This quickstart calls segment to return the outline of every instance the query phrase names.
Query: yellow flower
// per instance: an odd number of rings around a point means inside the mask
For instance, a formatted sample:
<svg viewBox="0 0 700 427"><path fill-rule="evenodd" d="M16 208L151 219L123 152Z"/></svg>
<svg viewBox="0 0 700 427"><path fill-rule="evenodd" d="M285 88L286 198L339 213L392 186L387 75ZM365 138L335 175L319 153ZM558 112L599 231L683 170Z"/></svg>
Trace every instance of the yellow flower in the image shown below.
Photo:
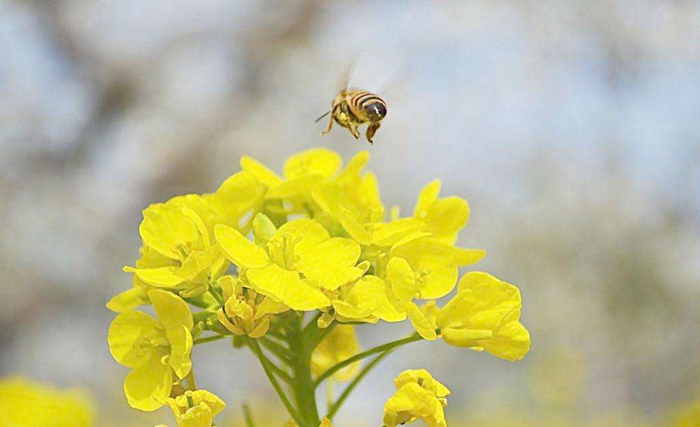
<svg viewBox="0 0 700 427"><path fill-rule="evenodd" d="M190 195L173 198L165 203L152 205L144 211L144 219L139 228L144 245L141 258L137 260L135 268L125 266L124 271L134 273L134 288L116 296L106 305L115 312L126 312L147 301L147 291L152 288L161 288L175 290L183 297L191 297L199 295L206 291L211 281L217 279L228 267L228 262L219 249L211 240L212 219L216 216L209 206L200 196Z"/></svg>
<svg viewBox="0 0 700 427"><path fill-rule="evenodd" d="M435 180L426 186L422 190L414 210L414 218L418 219L424 222L426 226L425 230L438 239L452 245L456 241L459 231L465 227L468 221L469 215L469 206L466 200L458 197L438 198L440 192L441 184L441 180Z"/></svg>
<svg viewBox="0 0 700 427"><path fill-rule="evenodd" d="M353 325L336 325L334 329L326 335L319 345L314 349L311 360L312 372L317 376L322 374L335 365L359 353L360 349ZM339 371L332 377L339 381L346 381L352 378L356 374L360 367L360 362L357 362Z"/></svg>
<svg viewBox="0 0 700 427"><path fill-rule="evenodd" d="M278 314L290 309L287 306L272 299L258 294L252 289L245 290L232 276L223 276L219 281L225 302L225 306L217 311L217 317L220 323L231 332L236 335L247 335L253 338L259 338L265 335L269 329L270 325L269 314Z"/></svg>
<svg viewBox="0 0 700 427"><path fill-rule="evenodd" d="M511 361L521 360L530 349L530 337L528 332L520 322L521 298L519 290L514 286L483 272L472 272L465 275L460 281L457 294L440 312L436 318L436 324L446 342L452 345L470 348L477 351L485 350L498 357Z"/></svg>
<svg viewBox="0 0 700 427"><path fill-rule="evenodd" d="M384 423L386 427L394 427L421 419L430 427L446 427L443 408L447 406L446 398L450 393L449 389L436 380L426 370L408 370L399 375L395 380L397 391L385 404L384 413Z"/></svg>
<svg viewBox="0 0 700 427"><path fill-rule="evenodd" d="M124 389L128 402L132 407L146 411L152 411L159 408L170 394L173 383L173 371L179 380L183 378L192 370L190 356L193 343L191 332L193 320L189 307L183 300L172 293L160 290L151 290L148 295L157 315L157 320L145 313L136 311L119 314L112 323L109 330L108 340L111 353L117 362L133 370L125 378Z"/></svg>
<svg viewBox="0 0 700 427"><path fill-rule="evenodd" d="M372 275L365 275L354 284L342 289L338 298L331 301L335 312L333 317L342 322L360 322L375 323L380 319L389 322L399 322L406 319L405 311L399 310L393 302L393 295L389 296L385 280ZM328 323L324 316L323 320Z"/></svg>
<svg viewBox="0 0 700 427"><path fill-rule="evenodd" d="M372 229L373 224L380 222L384 214L384 207L380 198L376 177L371 173L361 174L369 159L369 152L361 151L350 160L343 171L331 179L321 183L314 189L313 197L321 209L335 221L340 223L353 239L362 244L370 244L373 239Z"/></svg>
<svg viewBox="0 0 700 427"><path fill-rule="evenodd" d="M389 258L398 257L405 259L414 272L418 273L423 284L417 299L434 299L443 297L452 291L457 283L458 275L458 267L474 264L485 256L485 251L476 249L465 249L455 247L429 235L415 234L393 245L389 253Z"/></svg>
<svg viewBox="0 0 700 427"><path fill-rule="evenodd" d="M95 409L93 400L82 390L60 390L49 385L16 377L0 379L0 425L12 427L93 427Z"/></svg>
<svg viewBox="0 0 700 427"><path fill-rule="evenodd" d="M178 427L211 427L215 416L221 412L225 407L225 403L218 397L212 393L205 390L199 390L195 391L186 391L184 395L177 396L176 398L168 398L165 402L171 409L176 420Z"/></svg>
<svg viewBox="0 0 700 427"><path fill-rule="evenodd" d="M435 329L426 316L413 301L414 298L418 298L425 286L425 282L421 278L417 278L407 261L402 258L391 258L387 266L387 285L394 297L395 304L399 310L405 312L417 332L426 340L435 340L437 337Z"/></svg>
<svg viewBox="0 0 700 427"><path fill-rule="evenodd" d="M349 238L331 238L327 230L314 220L302 218L288 222L276 230L266 217L258 215L255 221L265 223L265 226L253 227L257 244L249 240L236 230L228 226L218 225L215 229L216 238L226 257L237 266L241 277L245 277L252 288L258 292L286 305L295 310L312 310L330 306L330 301L321 289L334 290L357 279L363 274L363 270L355 266L360 255L360 246Z"/></svg>
<svg viewBox="0 0 700 427"><path fill-rule="evenodd" d="M243 171L235 174L224 181L214 194L203 196L215 214L215 223L221 223L231 225L244 232L248 231L250 226L250 222L256 213L262 211L264 207L264 196L266 187L257 180L252 174ZM209 232L213 231L213 225Z"/></svg>
<svg viewBox="0 0 700 427"><path fill-rule="evenodd" d="M297 206L293 211L303 211L303 203L312 203L311 194L317 186L335 174L343 163L340 156L332 150L321 148L307 150L291 156L284 164L284 180L263 166L249 158L244 158L241 163L243 168L257 177L259 181L266 183L270 188L266 194L267 199L283 199L291 202Z"/></svg>

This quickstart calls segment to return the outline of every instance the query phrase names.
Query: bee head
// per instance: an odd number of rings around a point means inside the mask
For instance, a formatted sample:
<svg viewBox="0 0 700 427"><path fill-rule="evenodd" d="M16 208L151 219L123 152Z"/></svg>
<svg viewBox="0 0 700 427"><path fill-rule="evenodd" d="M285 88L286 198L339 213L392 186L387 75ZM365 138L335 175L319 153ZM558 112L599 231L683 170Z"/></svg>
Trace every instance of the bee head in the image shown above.
<svg viewBox="0 0 700 427"><path fill-rule="evenodd" d="M385 104L381 102L372 102L365 105L364 106L365 113L368 119L372 122L378 122L382 120L387 114L387 110Z"/></svg>

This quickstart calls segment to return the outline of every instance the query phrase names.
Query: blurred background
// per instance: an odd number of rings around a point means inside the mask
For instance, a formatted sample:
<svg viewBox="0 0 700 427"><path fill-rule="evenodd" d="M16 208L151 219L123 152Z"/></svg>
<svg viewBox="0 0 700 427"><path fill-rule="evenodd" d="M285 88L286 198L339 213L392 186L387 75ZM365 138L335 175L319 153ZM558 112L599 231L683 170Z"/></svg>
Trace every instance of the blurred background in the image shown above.
<svg viewBox="0 0 700 427"><path fill-rule="evenodd" d="M119 270L137 258L141 212L148 204L189 192L211 192L237 168L240 155L252 155L280 172L285 158L308 147L331 147L348 158L360 149L370 149L385 201L410 212L421 187L434 178L443 179L443 194L467 197L473 213L460 245L487 249L489 255L477 267L519 286L524 298L523 322L532 333L533 349L524 361L512 364L487 355L430 344L416 344L394 355L362 385L337 418L336 425L379 425L384 401L394 392L392 379L405 368L426 367L453 390L447 421L457 426L700 426L700 319L700 2L693 0L478 0L445 2L197 1L3 1L0 5L0 377L18 375L66 387L81 387L93 396L100 426L145 425L172 421L167 410L147 415L128 408L120 386L127 371L111 359L106 342L107 327L114 316L104 305L111 296L130 287L130 277ZM240 404L250 401L254 415L284 422L273 393L252 356L236 351L222 340L194 354L198 380L229 403L223 418L241 424ZM313 123L327 109L350 62L359 58L352 84L383 94L390 108L373 148L338 127L327 137L319 137L327 122ZM404 327L358 328L361 343L369 347L408 332Z"/></svg>

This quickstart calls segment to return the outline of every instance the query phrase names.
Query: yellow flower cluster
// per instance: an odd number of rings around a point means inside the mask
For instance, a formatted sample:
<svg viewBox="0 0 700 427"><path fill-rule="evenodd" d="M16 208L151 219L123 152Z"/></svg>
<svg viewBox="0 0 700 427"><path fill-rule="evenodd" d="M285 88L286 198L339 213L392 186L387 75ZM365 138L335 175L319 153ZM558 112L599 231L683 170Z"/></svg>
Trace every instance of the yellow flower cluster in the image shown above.
<svg viewBox="0 0 700 427"><path fill-rule="evenodd" d="M316 385L311 377L349 379L355 376L360 364L342 364L357 353L354 324L410 321L418 335L427 341L442 338L448 344L488 352L510 361L521 359L530 348L529 334L519 321L521 301L518 289L485 273L468 273L460 280L457 294L441 309L434 301L451 293L458 282L458 268L476 263L486 254L481 250L455 246L459 232L466 226L470 214L467 202L459 197L440 197L440 180L433 181L422 190L412 216L402 217L396 207L387 216L374 173L363 171L370 157L366 151L360 152L343 167L340 155L328 149L312 149L293 156L286 161L282 177L255 160L244 156L240 163L242 170L229 178L212 194L181 196L146 208L139 230L143 242L138 261L123 270L133 274L133 288L114 297L107 306L118 314L109 330L109 345L115 360L131 370L123 385L129 405L147 411L178 401L177 424L191 426L183 420L213 417L221 407L194 402L195 391L190 356L194 344L232 335L258 355L268 375L272 372L306 394ZM413 379L402 386L392 400L396 413L389 422L402 423L418 417L440 426L444 422L433 403L429 415L403 408L409 396L431 394L441 413L446 389L427 389L436 383L424 371L412 371ZM294 422L319 425L315 405L298 409ZM257 341L276 355L294 374L265 361ZM157 317L136 310L140 305L152 305ZM312 319L302 325L307 312L312 312ZM215 336L199 337L210 332Z"/></svg>
<svg viewBox="0 0 700 427"><path fill-rule="evenodd" d="M48 385L16 377L11 377L0 380L0 425L14 427L92 427L94 423L94 403L85 392L78 390L61 390Z"/></svg>

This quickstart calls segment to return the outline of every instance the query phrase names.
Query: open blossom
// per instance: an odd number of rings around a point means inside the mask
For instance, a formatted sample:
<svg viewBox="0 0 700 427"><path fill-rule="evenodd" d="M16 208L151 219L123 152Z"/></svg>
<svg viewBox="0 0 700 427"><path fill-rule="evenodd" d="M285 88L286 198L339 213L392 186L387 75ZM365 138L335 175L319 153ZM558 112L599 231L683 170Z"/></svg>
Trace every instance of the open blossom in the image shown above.
<svg viewBox="0 0 700 427"><path fill-rule="evenodd" d="M166 203L154 204L144 211L144 218L139 228L143 243L142 254L135 267L125 267L126 272L134 273L134 288L116 296L108 303L108 307L117 312L125 312L148 302L147 294L150 289L157 288L177 291L184 297L196 296L205 292L211 281L219 277L228 267L228 262L211 238L211 221L215 214L201 196L191 195L172 199Z"/></svg>
<svg viewBox="0 0 700 427"><path fill-rule="evenodd" d="M450 390L436 380L426 371L421 370L406 370L395 379L396 393L386 402L384 410L384 426L389 427L394 427L405 424L421 419L430 427L447 427L444 415L444 409L447 405L446 397L450 394Z"/></svg>
<svg viewBox="0 0 700 427"><path fill-rule="evenodd" d="M320 289L334 290L359 278L363 272L355 266L360 255L360 247L356 242L346 238L332 238L324 227L313 220L301 218L286 223L269 236L255 235L257 243L249 240L236 230L224 225L218 225L215 229L217 240L227 258L241 269L241 276L246 278L251 287L260 293L283 303L296 310L311 310L330 306L330 301Z"/></svg>
<svg viewBox="0 0 700 427"><path fill-rule="evenodd" d="M191 370L190 356L193 343L191 332L193 325L193 319L188 305L180 298L172 293L160 290L152 290L147 294L157 314L157 320L143 312L133 311L118 315L110 326L108 340L111 353L117 362L133 370L125 378L124 389L128 402L132 407L146 411L158 409L170 395L173 383L174 376L182 380Z"/></svg>
<svg viewBox="0 0 700 427"><path fill-rule="evenodd" d="M528 332L520 322L521 298L519 290L514 286L483 272L473 272L465 275L460 282L457 295L436 316L436 325L441 331L443 339L449 344L479 351L485 350L498 357L512 361L522 359L530 348L530 337Z"/></svg>

